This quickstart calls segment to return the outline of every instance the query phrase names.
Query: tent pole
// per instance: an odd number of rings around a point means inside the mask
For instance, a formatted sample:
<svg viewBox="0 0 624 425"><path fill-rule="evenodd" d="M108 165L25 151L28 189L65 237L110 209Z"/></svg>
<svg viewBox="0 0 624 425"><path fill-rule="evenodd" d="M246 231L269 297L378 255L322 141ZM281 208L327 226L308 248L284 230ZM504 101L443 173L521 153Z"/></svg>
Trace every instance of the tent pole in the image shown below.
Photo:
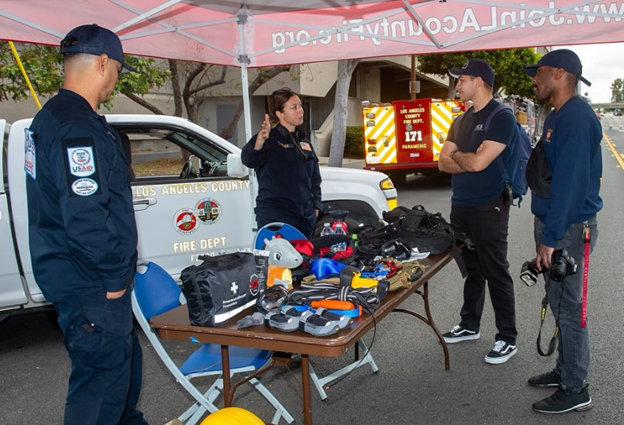
<svg viewBox="0 0 624 425"><path fill-rule="evenodd" d="M35 91L26 72L25 68L24 68L18 53L12 41L8 41L8 43L15 59L20 70L31 93L34 101L40 111L42 107Z"/></svg>
<svg viewBox="0 0 624 425"><path fill-rule="evenodd" d="M241 65L242 94L243 100L244 121L245 125L245 141L250 140L252 135L251 129L250 106L250 99L249 88L248 71L249 57L246 50L245 26L248 21L248 16L244 8L238 13L238 21L237 23L239 31L241 53L238 58Z"/></svg>

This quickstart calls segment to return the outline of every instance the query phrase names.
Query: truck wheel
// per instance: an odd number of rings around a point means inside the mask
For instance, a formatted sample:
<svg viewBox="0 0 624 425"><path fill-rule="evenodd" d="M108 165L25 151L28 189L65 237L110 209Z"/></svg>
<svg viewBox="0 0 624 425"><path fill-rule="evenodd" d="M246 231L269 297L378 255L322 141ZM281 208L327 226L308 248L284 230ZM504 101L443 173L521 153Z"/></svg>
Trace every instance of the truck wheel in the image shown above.
<svg viewBox="0 0 624 425"><path fill-rule="evenodd" d="M405 185L406 181L406 172L402 171L389 171L388 175L396 187Z"/></svg>

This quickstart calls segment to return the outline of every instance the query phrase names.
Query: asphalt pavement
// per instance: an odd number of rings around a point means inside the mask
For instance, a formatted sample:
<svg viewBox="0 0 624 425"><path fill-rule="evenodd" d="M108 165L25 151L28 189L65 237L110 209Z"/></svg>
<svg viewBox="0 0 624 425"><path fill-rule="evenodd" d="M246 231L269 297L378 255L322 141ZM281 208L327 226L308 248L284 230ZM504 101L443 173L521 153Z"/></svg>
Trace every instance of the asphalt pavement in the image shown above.
<svg viewBox="0 0 624 425"><path fill-rule="evenodd" d="M624 390L624 343L617 332L624 322L622 241L624 166L624 132L618 129L624 118L606 116L602 119L608 139L603 142L604 174L601 193L605 206L599 217L599 239L590 263L589 301L588 308L592 353L589 381L595 408L583 413L574 412L562 415L541 415L531 411L531 404L554 391L530 388L525 382L530 376L550 370L555 358L542 358L537 353L535 345L539 324L540 303L544 293L542 284L527 288L517 277L522 263L534 255L530 198L512 210L509 235L509 263L515 282L519 353L503 365L487 365L483 358L494 343L495 327L491 304L487 299L481 330L481 339L449 346L451 369L445 372L441 346L430 329L412 317L393 313L365 337L380 370L375 376L368 367L361 368L328 390L329 398L325 403L312 390L313 423L322 425L437 424L567 424L624 424L623 398ZM56 325L53 311L47 309L18 314L0 324L0 423L16 425L61 424L69 361L62 345L62 334ZM141 334L144 353L144 382L140 405L151 425L162 425L176 417L190 405L191 399L169 374ZM456 266L452 263L430 281L431 312L442 333L458 323L462 296L462 279ZM431 212L441 212L448 219L450 190L448 176L410 176L399 192L399 204L410 207L421 203ZM302 424L299 365L295 362L291 372L282 368L267 372L261 380L294 416L297 424ZM268 420L273 413L267 403L252 390L242 386L233 402ZM333 359L313 358L312 362L318 374L327 374L347 364L348 356ZM190 344L168 342L167 347L181 359L196 347ZM423 312L419 297L415 296L407 302L411 308ZM553 319L548 313L545 335L552 333ZM344 166L360 166L350 162Z"/></svg>

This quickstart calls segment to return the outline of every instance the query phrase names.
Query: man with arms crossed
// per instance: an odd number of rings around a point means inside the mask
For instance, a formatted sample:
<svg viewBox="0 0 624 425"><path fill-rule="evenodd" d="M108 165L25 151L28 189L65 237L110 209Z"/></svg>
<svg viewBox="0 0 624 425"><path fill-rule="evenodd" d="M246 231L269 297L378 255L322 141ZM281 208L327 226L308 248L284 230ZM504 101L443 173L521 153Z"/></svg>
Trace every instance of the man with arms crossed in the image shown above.
<svg viewBox="0 0 624 425"><path fill-rule="evenodd" d="M477 339L480 335L480 325L485 299L485 287L487 281L498 331L493 348L484 358L488 364L502 364L517 352L516 343L515 304L513 282L510 275L507 258L510 199L503 200L504 183L501 171L496 159L502 154L506 162L511 150L505 148L518 137L514 115L506 110L501 110L492 118L486 132L483 124L498 104L493 98L494 72L488 63L477 59L470 59L462 69L449 70L450 74L458 79L456 88L462 102L472 101L473 107L468 110L453 123L439 158L439 170L452 175L451 222L462 228L475 244L475 251L462 250L462 257L468 271L464 286L464 302L460 313L462 321L443 337L448 344Z"/></svg>

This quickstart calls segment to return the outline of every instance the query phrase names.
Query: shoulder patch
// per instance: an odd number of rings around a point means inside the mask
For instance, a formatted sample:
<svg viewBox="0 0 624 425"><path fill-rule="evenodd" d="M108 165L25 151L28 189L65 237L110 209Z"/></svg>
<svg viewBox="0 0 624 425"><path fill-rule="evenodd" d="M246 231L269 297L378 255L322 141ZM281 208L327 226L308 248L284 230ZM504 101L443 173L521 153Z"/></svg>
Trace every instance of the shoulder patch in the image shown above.
<svg viewBox="0 0 624 425"><path fill-rule="evenodd" d="M36 155L35 136L33 132L29 129L25 129L25 150L24 169L27 174L34 180L36 180Z"/></svg>
<svg viewBox="0 0 624 425"><path fill-rule="evenodd" d="M75 181L72 185L72 192L79 196L88 196L92 195L98 191L99 187L97 182L92 179L86 178L82 178Z"/></svg>
<svg viewBox="0 0 624 425"><path fill-rule="evenodd" d="M87 177L95 173L96 169L95 167L94 148L91 146L82 146L80 147L67 147L67 154L70 165L70 173L75 176L80 177Z"/></svg>
<svg viewBox="0 0 624 425"><path fill-rule="evenodd" d="M101 193L101 189L100 178L98 172L98 162L96 149L94 140L88 137L82 138L63 139L61 143L63 151L63 157L66 169L67 184L70 196L77 196L84 197L96 194Z"/></svg>

